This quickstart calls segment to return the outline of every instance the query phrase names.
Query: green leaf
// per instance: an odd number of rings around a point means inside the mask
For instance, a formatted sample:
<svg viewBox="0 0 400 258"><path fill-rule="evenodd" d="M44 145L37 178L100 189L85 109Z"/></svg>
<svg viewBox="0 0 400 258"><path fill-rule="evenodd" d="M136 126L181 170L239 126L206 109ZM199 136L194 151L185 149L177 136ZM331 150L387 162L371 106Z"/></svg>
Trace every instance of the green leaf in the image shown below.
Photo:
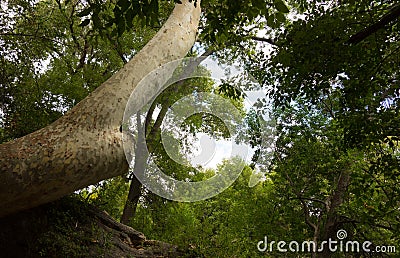
<svg viewBox="0 0 400 258"><path fill-rule="evenodd" d="M136 14L133 8L129 8L126 13L125 18L128 25L131 26L133 25L133 20L137 13Z"/></svg>
<svg viewBox="0 0 400 258"><path fill-rule="evenodd" d="M126 24L125 19L121 18L121 20L120 18L117 24L118 35L120 36L124 33L126 28Z"/></svg>
<svg viewBox="0 0 400 258"><path fill-rule="evenodd" d="M102 23L100 19L98 14L93 14L93 17L92 18L94 27L99 28L103 27L102 26Z"/></svg>
<svg viewBox="0 0 400 258"><path fill-rule="evenodd" d="M276 28L275 15L270 15L267 20L267 25L272 28Z"/></svg>
<svg viewBox="0 0 400 258"><path fill-rule="evenodd" d="M284 22L286 21L285 15L281 12L277 13L276 14L276 20L283 23Z"/></svg>
<svg viewBox="0 0 400 258"><path fill-rule="evenodd" d="M117 3L117 4L121 9L122 12L124 12L129 8L131 4L129 0L119 0Z"/></svg>
<svg viewBox="0 0 400 258"><path fill-rule="evenodd" d="M288 8L282 0L275 0L274 3L275 6L278 11L282 13L289 13L289 9Z"/></svg>
<svg viewBox="0 0 400 258"><path fill-rule="evenodd" d="M266 5L264 1L262 0L252 0L252 4L253 6L258 8L260 10L264 10L266 7Z"/></svg>
<svg viewBox="0 0 400 258"><path fill-rule="evenodd" d="M149 9L150 7L152 11L150 17L150 24L154 25L154 23L155 25L158 19L159 10L158 1L156 0L151 0L149 5Z"/></svg>
<svg viewBox="0 0 400 258"><path fill-rule="evenodd" d="M83 10L79 13L76 15L79 17L83 17L89 15L92 11L91 5L90 7L87 7L89 8Z"/></svg>
<svg viewBox="0 0 400 258"><path fill-rule="evenodd" d="M90 19L86 19L83 21L82 22L79 26L81 27L85 27L86 26L90 23Z"/></svg>

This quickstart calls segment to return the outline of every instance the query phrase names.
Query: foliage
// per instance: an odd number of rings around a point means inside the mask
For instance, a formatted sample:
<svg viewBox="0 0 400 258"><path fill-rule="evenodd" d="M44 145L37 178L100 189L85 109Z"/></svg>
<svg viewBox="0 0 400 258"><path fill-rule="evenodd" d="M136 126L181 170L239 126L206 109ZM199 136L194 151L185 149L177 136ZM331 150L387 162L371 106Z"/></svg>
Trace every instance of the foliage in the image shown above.
<svg viewBox="0 0 400 258"><path fill-rule="evenodd" d="M124 205L126 200L129 187L128 180L127 180L121 176L100 182L94 186L83 189L78 193L85 201L102 209L107 211L110 215L116 219L120 218L122 214Z"/></svg>
<svg viewBox="0 0 400 258"><path fill-rule="evenodd" d="M218 49L240 45L244 38L248 38L255 35L256 32L264 26L268 26L274 29L286 22L286 16L289 12L289 8L285 2L281 0L226 1L202 0L201 4L204 14L202 28L200 38L207 44ZM183 4L180 0L169 1L163 0L148 0L144 1L134 0L119 0L114 4L108 5L98 1L91 2L77 15L84 18L80 25L83 27L93 23L94 30L103 31L111 31L113 36L122 35L132 24L136 20L140 21L143 25L154 26L158 26L163 23L162 16L162 10L165 10L165 6L172 6L171 3ZM197 0L188 0L197 7Z"/></svg>
<svg viewBox="0 0 400 258"><path fill-rule="evenodd" d="M287 230L274 226L279 222L274 220L280 217L279 210L274 208L275 203L270 199L272 192L271 182L266 182L253 188L248 188L248 181L252 172L250 168L246 167L241 175L234 184L221 194L205 201L193 203L182 203L167 201L155 196L150 203L147 199L140 207L137 216L132 225L135 228L142 231L149 236L156 239L161 239L190 249L199 257L231 257L235 256L246 257L253 257L259 255L255 243L263 239L264 235L272 232L276 235L283 234Z"/></svg>
<svg viewBox="0 0 400 258"><path fill-rule="evenodd" d="M315 14L307 20L299 20L293 23L280 37L282 46L272 60L264 65L269 66L268 83L276 85L274 97L276 105L283 108L289 105L291 101L299 98L306 99L311 103L321 103L325 105L324 111L337 120L345 130L343 139L349 148L360 145L364 146L384 141L388 136L394 136L393 141L400 134L398 126L399 95L397 82L398 72L398 34L398 25L394 23L389 29L381 29L373 36L368 37L358 44L352 45L347 43L349 38L363 28L362 26L369 25L382 16L390 8L388 4L377 2L374 8L369 7L370 1L360 1L356 4L345 4L339 8ZM349 26L349 24L362 24L355 26Z"/></svg>
<svg viewBox="0 0 400 258"><path fill-rule="evenodd" d="M335 7L317 9L305 18L295 21L280 34L277 41L280 46L264 64L265 70L260 73L265 83L274 86L272 93L278 119L279 140L277 146L273 180L276 185L281 198L294 210L302 210L308 236L320 239L326 239L340 229L346 229L352 239L364 240L368 239L377 244L387 244L398 245L398 212L399 194L394 190L399 181L399 158L398 154L399 128L399 97L397 81L399 64L398 24L393 22L356 44L350 44L349 39L363 28L371 26L393 7L389 3L374 1L375 5L370 5L371 1L349 1Z"/></svg>
<svg viewBox="0 0 400 258"><path fill-rule="evenodd" d="M76 231L77 224L91 224L85 205L77 199L71 198L66 198L50 207L47 215L49 228L47 230L39 239L38 252L40 256L53 257L87 257L90 255L88 246L92 239L87 235L82 232ZM93 225L90 229L94 229Z"/></svg>
<svg viewBox="0 0 400 258"><path fill-rule="evenodd" d="M23 1L11 1L6 5L2 5L1 19L8 22L0 27L0 62L1 86L0 90L1 122L2 127L1 142L17 138L37 130L54 121L85 97L120 68L154 35L155 31L150 28L143 28L136 21L134 27L119 37L112 37L109 32L104 32L100 35L89 26L83 27L79 26L80 19L77 15L84 6L79 1L75 4L71 2L53 2L41 1L37 3L27 3Z"/></svg>
<svg viewBox="0 0 400 258"><path fill-rule="evenodd" d="M196 203L179 203L165 200L145 190L140 200L136 218L131 225L151 238L167 241L189 249L197 257L232 257L277 256L281 253L259 253L256 244L266 236L272 240L325 240L339 229L346 229L351 240L368 240L376 244L400 246L399 202L400 158L399 26L398 20L393 20L355 45L349 41L354 35L379 21L396 4L389 1L261 1L208 1L201 2L204 13L199 40L210 48L225 48L217 55L224 55L227 63L240 54L246 67L265 87L272 88L278 136L273 163L268 165L256 163L265 161L265 146L260 146L262 121L256 119L258 112L268 108L267 103L261 103L247 115L243 133L257 149L252 162L230 188L214 198ZM7 7L1 5L0 48L0 104L1 116L0 141L7 141L25 135L54 121L98 86L135 54L154 33L154 27L163 22L173 8L170 1L136 1L120 0L116 2L82 1L9 1ZM115 178L79 192L86 201L104 209L117 219L121 216L128 189L125 178ZM176 100L193 91L213 91L232 100L239 109L243 109L243 95L232 88L228 82L215 89L210 81L198 79L184 82L192 87L169 88L152 103L155 109L169 108ZM42 240L47 254L60 250L67 256L78 256L90 239L81 239L73 229L72 215L67 212L60 214L54 209L56 224L66 226L56 229L67 237L48 235ZM209 169L195 173L171 160L160 143L160 133L157 129L148 142L159 165L179 180L202 181L220 172ZM226 131L221 121L205 114L196 114L186 120L188 133L203 132L226 138ZM250 41L262 29L272 37L264 40L275 46L266 50ZM248 187L253 171L263 165L265 173L261 183L252 188ZM299 18L290 20L284 18L288 11ZM150 119L149 129L157 128L155 119ZM182 137L182 143L192 138Z"/></svg>

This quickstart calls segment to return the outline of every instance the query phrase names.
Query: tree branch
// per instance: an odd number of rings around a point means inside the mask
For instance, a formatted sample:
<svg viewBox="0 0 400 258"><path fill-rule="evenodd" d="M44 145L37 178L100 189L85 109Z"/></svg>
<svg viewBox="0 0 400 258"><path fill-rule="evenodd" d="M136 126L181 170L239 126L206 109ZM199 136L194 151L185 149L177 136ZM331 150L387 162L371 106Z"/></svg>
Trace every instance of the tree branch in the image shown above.
<svg viewBox="0 0 400 258"><path fill-rule="evenodd" d="M21 138L0 145L0 201L0 217L56 200L77 190L105 179L124 174L128 169L129 165L126 159L123 146L123 134L119 131L130 94L135 90L140 91L140 97L137 101L144 103L152 98L153 92L157 92L159 85L163 85L170 78L169 70L154 78L154 84L144 86L139 84L141 80L153 71L163 65L184 57L194 44L201 12L200 7L195 8L189 0L185 0L183 4L177 4L160 31L119 71L71 109L64 116L48 126ZM180 44L175 44L178 38Z"/></svg>
<svg viewBox="0 0 400 258"><path fill-rule="evenodd" d="M57 44L64 44L64 43L55 39L47 37L43 35L31 34L17 33L13 33L9 32L11 33L0 33L0 36L7 36L24 37L29 37L41 39L47 41L53 42Z"/></svg>
<svg viewBox="0 0 400 258"><path fill-rule="evenodd" d="M305 221L307 225L308 225L312 228L313 228L314 231L318 230L318 226L311 221L310 215L310 211L305 201L300 197L299 198L299 199L303 207L305 217Z"/></svg>
<svg viewBox="0 0 400 258"><path fill-rule="evenodd" d="M254 40L262 42L265 42L275 46L278 46L276 42L274 41L276 40L260 37L256 36L252 36L251 39Z"/></svg>
<svg viewBox="0 0 400 258"><path fill-rule="evenodd" d="M400 4L395 4L390 10L389 12L382 17L379 21L364 29L352 36L350 38L347 42L349 44L357 44L362 41L369 36L381 29L386 25L398 18L400 15Z"/></svg>
<svg viewBox="0 0 400 258"><path fill-rule="evenodd" d="M326 209L326 204L327 206L326 202L318 199L312 198L303 197L299 195L296 198L292 197L293 198L289 198L289 200L300 200L300 201L304 200L308 201L321 203Z"/></svg>

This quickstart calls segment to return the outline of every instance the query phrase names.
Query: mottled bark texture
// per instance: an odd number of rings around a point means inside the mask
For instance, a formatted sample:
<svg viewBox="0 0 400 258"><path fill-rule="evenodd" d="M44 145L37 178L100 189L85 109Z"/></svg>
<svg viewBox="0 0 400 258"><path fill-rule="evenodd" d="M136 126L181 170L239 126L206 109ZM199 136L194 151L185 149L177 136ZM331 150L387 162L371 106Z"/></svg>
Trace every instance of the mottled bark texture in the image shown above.
<svg viewBox="0 0 400 258"><path fill-rule="evenodd" d="M122 134L119 129L121 125L125 106L131 93L142 78L155 69L165 63L184 57L195 41L200 13L199 1L196 7L187 1L177 5L167 21L153 39L118 72L61 118L52 124L27 136L0 145L0 217L21 210L37 206L41 204L55 200L91 184L122 174L127 171L128 166L124 153L122 143Z"/></svg>

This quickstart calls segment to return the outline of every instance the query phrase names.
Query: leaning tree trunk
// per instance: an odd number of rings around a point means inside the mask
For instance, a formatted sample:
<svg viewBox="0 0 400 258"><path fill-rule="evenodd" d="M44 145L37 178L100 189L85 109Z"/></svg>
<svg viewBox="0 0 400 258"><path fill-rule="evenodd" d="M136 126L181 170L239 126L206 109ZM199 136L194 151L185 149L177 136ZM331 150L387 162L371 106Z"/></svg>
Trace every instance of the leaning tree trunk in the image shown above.
<svg viewBox="0 0 400 258"><path fill-rule="evenodd" d="M125 157L122 144L122 134L119 129L121 125L125 106L131 93L138 83L150 72L165 63L184 57L195 41L200 14L199 0L196 7L187 0L177 5L165 24L149 43L130 61L118 72L61 118L52 124L27 136L0 145L0 217L21 210L37 206L57 199L89 185L125 173L128 167Z"/></svg>
<svg viewBox="0 0 400 258"><path fill-rule="evenodd" d="M131 220L135 215L137 206L142 193L142 185L138 178L133 174L131 181L128 195L121 218L120 222L124 224L128 225ZM134 166L133 170L138 174L143 174L145 171L148 154L144 151L146 147L145 132L140 128L142 128L141 124L140 113L138 113L137 116L138 132L137 145L135 149L135 159Z"/></svg>
<svg viewBox="0 0 400 258"><path fill-rule="evenodd" d="M173 103L168 100L161 103L161 109L153 125L151 126L151 120L157 103L153 101L152 105L146 115L146 119L143 122L143 126L138 126L138 128L144 128L144 133L139 129L138 134L138 139L136 143L137 145L135 149L135 160L132 178L127 198L121 218L121 223L128 225L135 216L137 207L139 200L142 195L142 185L135 175L144 173L146 168L148 155L142 151L145 147L146 144L150 155L155 148L154 145L161 143L156 138L160 131L161 124L168 110ZM180 88L185 87L185 79L191 77L202 61L215 51L208 48L200 57L192 59L184 68L182 74L179 75L180 79L176 79L179 81L168 89L178 92ZM137 113L137 124L141 125L140 115Z"/></svg>

